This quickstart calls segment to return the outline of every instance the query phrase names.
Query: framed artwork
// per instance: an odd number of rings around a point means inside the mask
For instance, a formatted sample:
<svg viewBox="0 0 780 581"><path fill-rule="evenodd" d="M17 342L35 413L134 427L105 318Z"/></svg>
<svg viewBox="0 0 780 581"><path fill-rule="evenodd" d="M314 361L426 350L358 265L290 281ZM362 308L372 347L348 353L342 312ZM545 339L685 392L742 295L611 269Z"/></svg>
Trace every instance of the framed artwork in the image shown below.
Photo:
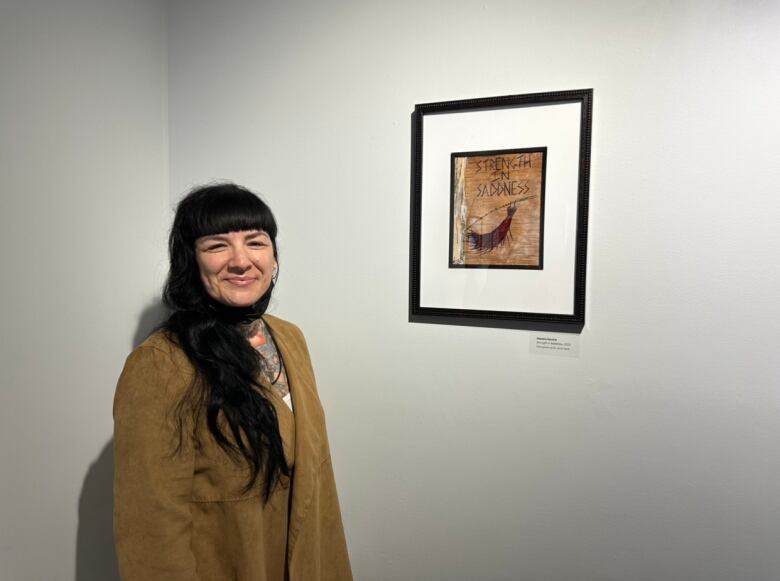
<svg viewBox="0 0 780 581"><path fill-rule="evenodd" d="M585 291L592 103L592 89L417 104L412 117L412 161L409 320L415 322L499 327L580 333L585 323Z"/></svg>
<svg viewBox="0 0 780 581"><path fill-rule="evenodd" d="M546 147L505 150L452 153L451 158L451 227L450 231L451 267L478 268L542 268L543 224L543 207Z"/></svg>

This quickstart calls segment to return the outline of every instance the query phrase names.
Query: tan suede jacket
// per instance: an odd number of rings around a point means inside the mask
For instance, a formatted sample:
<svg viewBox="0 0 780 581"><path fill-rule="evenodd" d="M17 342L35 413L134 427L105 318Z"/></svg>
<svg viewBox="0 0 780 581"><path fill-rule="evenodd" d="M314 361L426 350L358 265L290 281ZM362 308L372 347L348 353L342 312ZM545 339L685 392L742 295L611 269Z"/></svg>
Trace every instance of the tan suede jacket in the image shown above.
<svg viewBox="0 0 780 581"><path fill-rule="evenodd" d="M242 489L248 476L246 466L229 458L214 442L203 420L197 428L199 438L185 437L179 452L175 452L178 438L174 407L191 384L193 368L183 351L158 331L129 355L117 387L114 406L115 485L114 533L121 578L127 581L347 581L352 579L325 427L325 421L305 340L300 330L292 324L267 314L265 318L286 366L293 402L294 414L272 389L266 390L276 408L288 462L293 466L292 478L283 477L266 503L262 502L261 483L245 494Z"/></svg>

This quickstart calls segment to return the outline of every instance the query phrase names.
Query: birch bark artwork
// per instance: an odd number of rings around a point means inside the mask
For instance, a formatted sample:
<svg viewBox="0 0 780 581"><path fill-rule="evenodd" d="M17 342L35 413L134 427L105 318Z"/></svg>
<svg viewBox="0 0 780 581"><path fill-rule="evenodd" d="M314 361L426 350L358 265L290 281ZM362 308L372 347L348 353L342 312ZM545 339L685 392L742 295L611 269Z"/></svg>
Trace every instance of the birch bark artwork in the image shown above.
<svg viewBox="0 0 780 581"><path fill-rule="evenodd" d="M543 228L544 184L547 148L524 149L460 153L452 153L451 267L482 267L543 269Z"/></svg>

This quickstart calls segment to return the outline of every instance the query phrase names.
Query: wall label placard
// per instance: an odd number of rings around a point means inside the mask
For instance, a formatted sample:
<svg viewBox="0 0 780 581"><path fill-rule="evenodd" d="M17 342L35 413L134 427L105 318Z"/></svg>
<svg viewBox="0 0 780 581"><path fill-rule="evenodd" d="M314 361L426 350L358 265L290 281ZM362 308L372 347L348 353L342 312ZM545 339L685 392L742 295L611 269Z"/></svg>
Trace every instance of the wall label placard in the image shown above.
<svg viewBox="0 0 780 581"><path fill-rule="evenodd" d="M530 334L529 350L532 354L536 354L571 357L579 357L580 345L580 336L569 334L557 334L546 333L542 334Z"/></svg>

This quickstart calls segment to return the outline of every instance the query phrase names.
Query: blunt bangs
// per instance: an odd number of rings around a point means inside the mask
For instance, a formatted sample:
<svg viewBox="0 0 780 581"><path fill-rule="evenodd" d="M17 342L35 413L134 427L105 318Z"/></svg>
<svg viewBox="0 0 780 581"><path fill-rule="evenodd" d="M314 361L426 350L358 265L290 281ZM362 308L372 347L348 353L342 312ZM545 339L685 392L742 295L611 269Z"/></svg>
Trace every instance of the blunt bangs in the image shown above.
<svg viewBox="0 0 780 581"><path fill-rule="evenodd" d="M187 196L181 203L189 208L180 208L187 224L181 224L192 244L200 237L238 231L257 230L265 231L274 242L277 234L277 226L272 211L258 196L243 187L232 184L222 184L198 189Z"/></svg>

